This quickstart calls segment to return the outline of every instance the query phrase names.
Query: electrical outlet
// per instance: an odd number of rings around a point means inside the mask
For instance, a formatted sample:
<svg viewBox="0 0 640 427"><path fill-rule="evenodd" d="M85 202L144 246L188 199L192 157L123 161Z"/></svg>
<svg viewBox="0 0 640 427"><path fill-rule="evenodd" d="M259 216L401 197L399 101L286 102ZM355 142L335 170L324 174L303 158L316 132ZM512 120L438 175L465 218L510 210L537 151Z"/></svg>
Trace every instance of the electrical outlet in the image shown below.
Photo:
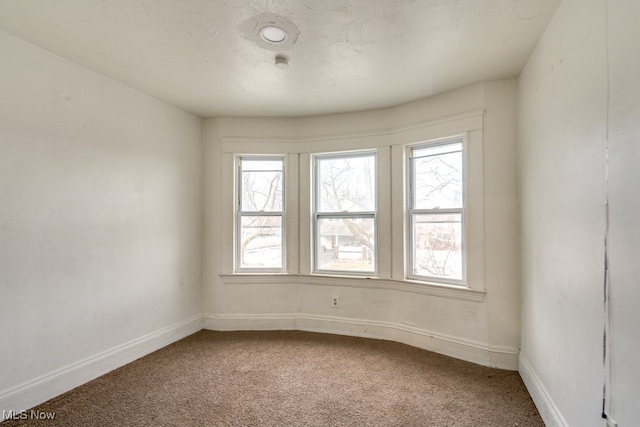
<svg viewBox="0 0 640 427"><path fill-rule="evenodd" d="M336 308L339 307L339 297L337 295L333 295L332 298L332 307Z"/></svg>

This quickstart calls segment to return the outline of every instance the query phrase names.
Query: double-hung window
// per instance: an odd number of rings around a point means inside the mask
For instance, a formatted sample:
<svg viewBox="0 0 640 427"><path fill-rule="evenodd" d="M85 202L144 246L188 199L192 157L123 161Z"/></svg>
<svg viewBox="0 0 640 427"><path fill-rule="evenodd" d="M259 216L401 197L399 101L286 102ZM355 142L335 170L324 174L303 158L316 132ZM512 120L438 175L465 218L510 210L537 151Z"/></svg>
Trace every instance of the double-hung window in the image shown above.
<svg viewBox="0 0 640 427"><path fill-rule="evenodd" d="M283 230L284 208L284 157L238 157L237 181L238 185L237 208L236 271L269 271L273 272L284 271L284 235Z"/></svg>
<svg viewBox="0 0 640 427"><path fill-rule="evenodd" d="M370 275L377 271L376 227L376 152L357 152L314 156L314 272Z"/></svg>
<svg viewBox="0 0 640 427"><path fill-rule="evenodd" d="M463 139L459 138L409 147L408 220L409 225L408 254L408 278L457 284L465 284L465 204Z"/></svg>

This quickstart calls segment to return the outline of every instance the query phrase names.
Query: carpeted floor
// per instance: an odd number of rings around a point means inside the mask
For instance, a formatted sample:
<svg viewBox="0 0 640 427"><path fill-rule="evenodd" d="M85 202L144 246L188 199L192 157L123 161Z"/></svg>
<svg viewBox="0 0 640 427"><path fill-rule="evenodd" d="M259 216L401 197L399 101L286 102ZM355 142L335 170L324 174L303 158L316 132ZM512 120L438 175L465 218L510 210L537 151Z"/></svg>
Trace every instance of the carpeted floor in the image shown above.
<svg viewBox="0 0 640 427"><path fill-rule="evenodd" d="M8 420L1 427L29 425L48 426L475 426L545 426L517 373L483 367L394 342L296 331L240 332L201 331L193 335L40 405L33 410L56 413L54 420Z"/></svg>

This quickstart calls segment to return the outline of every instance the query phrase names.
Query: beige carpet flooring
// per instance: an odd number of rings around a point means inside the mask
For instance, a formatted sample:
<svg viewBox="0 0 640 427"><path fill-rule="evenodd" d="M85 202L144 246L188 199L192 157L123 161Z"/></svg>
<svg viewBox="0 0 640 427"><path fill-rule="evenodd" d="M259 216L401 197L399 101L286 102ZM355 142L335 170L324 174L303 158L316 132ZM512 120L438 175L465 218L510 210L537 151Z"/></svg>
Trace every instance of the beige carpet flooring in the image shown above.
<svg viewBox="0 0 640 427"><path fill-rule="evenodd" d="M201 331L38 406L35 410L55 413L55 420L8 420L1 427L29 425L42 426L475 426L540 426L544 425L517 372L487 368L397 343L387 341L294 331L228 332Z"/></svg>

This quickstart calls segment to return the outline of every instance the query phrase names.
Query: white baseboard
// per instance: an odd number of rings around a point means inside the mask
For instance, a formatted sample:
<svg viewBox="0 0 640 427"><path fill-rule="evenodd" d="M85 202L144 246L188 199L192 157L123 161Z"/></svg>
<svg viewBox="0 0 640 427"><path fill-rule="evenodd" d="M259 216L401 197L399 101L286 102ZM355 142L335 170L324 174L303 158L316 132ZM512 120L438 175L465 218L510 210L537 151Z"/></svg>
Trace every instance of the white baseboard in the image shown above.
<svg viewBox="0 0 640 427"><path fill-rule="evenodd" d="M307 314L289 313L285 314L204 314L204 329L224 331L235 330L299 330L313 332L331 333L343 335L390 340L407 344L416 347L486 366L518 371L518 358L519 350L515 348L490 346L476 342L425 330L409 324Z"/></svg>
<svg viewBox="0 0 640 427"><path fill-rule="evenodd" d="M225 314L219 315L209 314L205 314L203 320L203 328L208 330L223 331L256 330L296 330L296 323L299 315L295 313L287 314Z"/></svg>
<svg viewBox="0 0 640 427"><path fill-rule="evenodd" d="M90 357L79 361L6 390L0 391L0 411L20 413L20 411L27 410L50 399L96 378L198 331L202 329L202 315L197 315L181 322L146 335Z"/></svg>
<svg viewBox="0 0 640 427"><path fill-rule="evenodd" d="M525 356L521 353L519 359L519 373L541 416L547 427L568 427L568 425L546 389L544 385Z"/></svg>

